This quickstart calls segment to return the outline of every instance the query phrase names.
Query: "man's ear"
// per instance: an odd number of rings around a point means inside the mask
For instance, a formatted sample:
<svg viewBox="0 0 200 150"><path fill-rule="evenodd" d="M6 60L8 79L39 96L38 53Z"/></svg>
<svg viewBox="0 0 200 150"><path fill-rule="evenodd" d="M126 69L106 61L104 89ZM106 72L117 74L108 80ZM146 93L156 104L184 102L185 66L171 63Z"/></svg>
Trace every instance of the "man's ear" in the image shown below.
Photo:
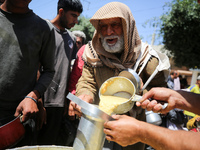
<svg viewBox="0 0 200 150"><path fill-rule="evenodd" d="M59 14L61 17L64 13L64 10L65 9L61 8L59 10Z"/></svg>

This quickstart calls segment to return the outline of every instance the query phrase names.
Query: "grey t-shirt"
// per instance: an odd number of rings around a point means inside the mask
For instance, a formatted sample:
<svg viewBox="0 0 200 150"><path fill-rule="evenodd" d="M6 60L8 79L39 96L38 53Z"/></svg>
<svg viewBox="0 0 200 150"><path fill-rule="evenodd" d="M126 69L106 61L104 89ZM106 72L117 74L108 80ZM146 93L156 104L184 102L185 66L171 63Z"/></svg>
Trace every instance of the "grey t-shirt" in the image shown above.
<svg viewBox="0 0 200 150"><path fill-rule="evenodd" d="M49 26L47 22L36 15L31 11L25 14L15 14L6 12L0 9L0 109L4 109L9 108L16 109L16 107L19 103L30 92L35 89L42 95L50 83L54 74L54 58L55 42L54 29ZM42 73L38 82L36 81L37 77L37 73L40 63L43 67L44 71Z"/></svg>
<svg viewBox="0 0 200 150"><path fill-rule="evenodd" d="M50 85L46 91L44 95L44 106L47 107L64 107L64 102L66 99L67 89L68 81L70 70L71 60L76 58L77 49L76 44L76 39L75 37L70 31L66 30L64 32L59 30L59 29L54 26L55 30L56 45L55 56L55 60L54 64L55 68L55 74L52 81Z"/></svg>

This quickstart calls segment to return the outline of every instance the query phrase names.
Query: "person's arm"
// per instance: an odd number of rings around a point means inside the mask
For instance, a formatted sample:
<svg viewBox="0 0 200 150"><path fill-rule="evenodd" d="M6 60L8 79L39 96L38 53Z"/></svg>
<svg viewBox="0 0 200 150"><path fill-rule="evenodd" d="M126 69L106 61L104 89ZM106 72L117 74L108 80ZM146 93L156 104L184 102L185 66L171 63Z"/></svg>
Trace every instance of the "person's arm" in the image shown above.
<svg viewBox="0 0 200 150"><path fill-rule="evenodd" d="M21 114L21 113L23 114L22 121L23 122L27 121L30 118L35 117L35 116L39 111L37 104L38 103L38 99L40 96L38 91L34 90L35 91L30 92L20 103L16 109L16 111L14 115L15 116L17 116Z"/></svg>
<svg viewBox="0 0 200 150"><path fill-rule="evenodd" d="M145 82L143 84L145 85L146 82L154 72L156 69L159 63L159 60L157 58L153 57L151 57L151 58L146 65L144 69L141 73L140 75L141 79ZM151 88L156 87L166 87L167 85L166 81L165 80L165 76L163 71L159 71L155 76L155 77L151 79L151 80L145 89L144 88L143 94L150 90Z"/></svg>
<svg viewBox="0 0 200 150"><path fill-rule="evenodd" d="M40 75L38 80L34 88L35 91L36 89L39 93L41 97L42 96L51 82L53 78L55 72L54 68L55 54L55 47L56 49L55 40L55 35L53 27L49 26L46 26L47 29L48 27L50 28L45 30L48 30L43 33L44 35L42 43L41 48L39 59L41 67Z"/></svg>
<svg viewBox="0 0 200 150"><path fill-rule="evenodd" d="M86 65L85 64L82 71L82 75L78 81L77 86L76 92L76 96L77 96L81 99L89 103L93 103L94 101L94 96L96 92L96 82L94 81L94 77L93 68ZM69 107L69 116L74 116L76 113L79 116L81 116L81 107L77 105L73 102L71 100Z"/></svg>
<svg viewBox="0 0 200 150"><path fill-rule="evenodd" d="M166 113L175 108L178 108L183 110L187 110L196 114L200 114L200 100L199 102L200 95L198 94L193 93L181 90L176 91L166 88L152 88L150 91L143 95L142 100L141 98L140 102L137 102L136 105L148 110L148 111L153 110L151 111L157 112ZM168 105L163 111L161 104L159 104L159 101L167 102L168 104ZM148 99L152 99L151 101Z"/></svg>
<svg viewBox="0 0 200 150"><path fill-rule="evenodd" d="M106 134L106 138L108 141L112 141L116 142L122 146L125 146L137 143L137 142L141 142L149 145L158 150L180 149L180 150L185 149L199 149L200 144L199 142L200 138L200 134L179 130L175 131L165 128L158 126L153 125L148 123L137 120L134 118L124 115L116 115L112 116L112 117L117 120L105 122L104 125L104 133Z"/></svg>
<svg viewBox="0 0 200 150"><path fill-rule="evenodd" d="M69 108L68 112L69 116L74 117L76 115L78 115L80 118L82 114L81 109L81 107L72 101L70 101ZM93 98L89 95L82 94L84 95L80 95L79 98L89 103L91 103L93 100Z"/></svg>
<svg viewBox="0 0 200 150"><path fill-rule="evenodd" d="M97 87L94 75L94 68L85 64L84 64L82 72L82 75L78 81L78 82L76 86L76 96L84 95L88 95L92 97L93 101L94 99L96 94L97 94L97 90L96 87ZM94 102L92 101L89 103L93 103Z"/></svg>
<svg viewBox="0 0 200 150"><path fill-rule="evenodd" d="M44 41L40 41L41 45L41 49L38 57L39 57L40 64L42 68L41 74L35 79L37 81L32 91L27 95L25 95L29 97L25 97L16 108L15 116L17 116L21 113L23 113L23 116L22 121L24 122L30 118L35 116L38 112L39 110L37 104L33 99L34 99L37 101L44 93L51 82L55 72L54 69L54 65L55 45L55 40L54 29L46 24L44 25L45 29L43 35L44 37L41 39Z"/></svg>

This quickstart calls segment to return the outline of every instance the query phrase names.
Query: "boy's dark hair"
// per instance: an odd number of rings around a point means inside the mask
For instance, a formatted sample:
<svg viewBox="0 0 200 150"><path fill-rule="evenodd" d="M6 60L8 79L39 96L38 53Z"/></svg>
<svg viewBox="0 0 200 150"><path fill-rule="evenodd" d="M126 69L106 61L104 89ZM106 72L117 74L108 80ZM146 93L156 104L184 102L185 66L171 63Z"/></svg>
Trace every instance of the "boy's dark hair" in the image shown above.
<svg viewBox="0 0 200 150"><path fill-rule="evenodd" d="M81 13L82 13L83 9L83 7L80 1L81 0L59 0L58 3L57 9L57 13L58 13L60 8L63 8L65 12L66 11L75 11Z"/></svg>

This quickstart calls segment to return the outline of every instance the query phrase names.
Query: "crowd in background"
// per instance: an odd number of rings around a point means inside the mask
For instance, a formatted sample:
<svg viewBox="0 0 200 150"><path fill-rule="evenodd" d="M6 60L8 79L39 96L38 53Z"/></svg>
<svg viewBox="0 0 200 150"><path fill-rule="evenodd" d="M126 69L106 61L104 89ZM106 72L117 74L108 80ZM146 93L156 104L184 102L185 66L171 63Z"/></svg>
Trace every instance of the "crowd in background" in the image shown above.
<svg viewBox="0 0 200 150"><path fill-rule="evenodd" d="M199 116L193 113L186 110L174 109L175 110L171 110L167 115L168 119L169 119L176 124L173 125L169 120L167 127L172 129L175 130L182 130L180 129L187 130L194 130L191 128L198 128L198 122L200 118L198 118ZM190 92L197 93L195 94L200 94L200 76L197 77L196 84L192 85L188 85L186 80L184 80L177 70L172 70L170 73L170 74L167 81L167 87L173 90L184 90ZM174 118L176 117L177 119ZM165 118L166 120L166 117Z"/></svg>

